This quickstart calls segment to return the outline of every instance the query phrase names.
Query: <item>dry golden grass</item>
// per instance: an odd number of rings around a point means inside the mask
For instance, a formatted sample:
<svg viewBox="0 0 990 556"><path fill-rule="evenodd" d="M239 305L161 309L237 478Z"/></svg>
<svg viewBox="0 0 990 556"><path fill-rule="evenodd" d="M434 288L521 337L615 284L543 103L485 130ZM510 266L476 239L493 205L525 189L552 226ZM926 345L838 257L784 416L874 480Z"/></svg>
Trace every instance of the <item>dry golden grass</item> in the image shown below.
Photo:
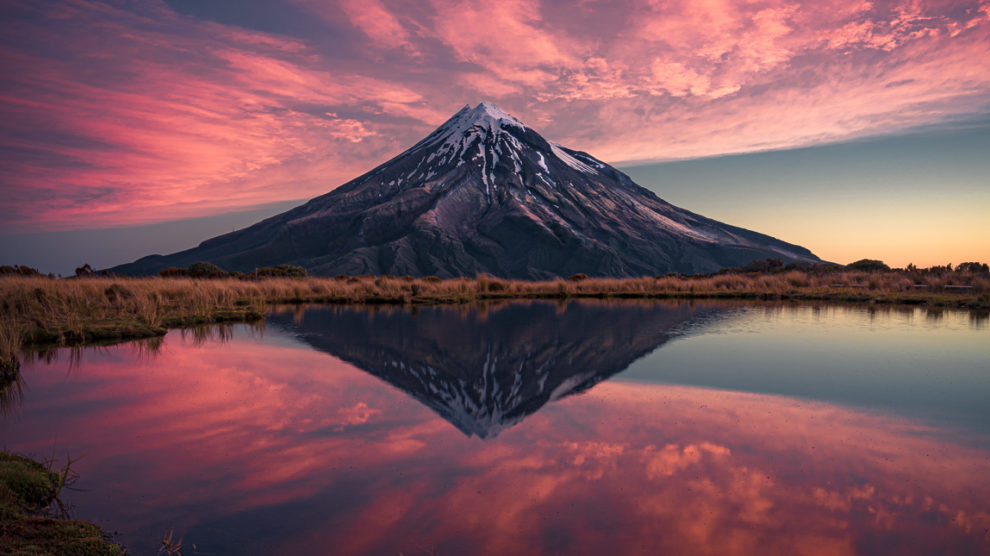
<svg viewBox="0 0 990 556"><path fill-rule="evenodd" d="M990 308L990 276L960 272L933 275L898 272L875 273L852 271L808 272L795 270L776 274L730 274L688 277L670 276L627 279L583 278L572 280L527 281L505 280L488 276L448 279L375 276L331 278L275 278L262 280L166 278L91 278L54 280L42 277L0 276L0 361L14 361L21 346L28 344L65 344L161 335L166 328L204 323L261 319L269 305L288 303L371 303L416 304L456 303L516 298L667 298L676 297L764 299L792 299L921 304L978 308Z"/></svg>

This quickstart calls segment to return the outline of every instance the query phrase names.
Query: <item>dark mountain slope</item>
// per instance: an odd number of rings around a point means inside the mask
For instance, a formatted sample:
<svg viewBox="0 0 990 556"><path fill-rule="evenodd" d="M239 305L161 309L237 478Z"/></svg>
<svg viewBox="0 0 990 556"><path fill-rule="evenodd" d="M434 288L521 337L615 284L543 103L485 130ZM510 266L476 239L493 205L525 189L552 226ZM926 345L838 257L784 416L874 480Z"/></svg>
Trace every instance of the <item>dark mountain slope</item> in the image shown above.
<svg viewBox="0 0 990 556"><path fill-rule="evenodd" d="M249 271L260 266L294 263L318 275L381 273L404 275L470 276L484 272L503 277L537 279L581 273L602 276L636 276L678 272L687 273L708 272L765 258L813 262L820 261L808 250L762 234L723 224L666 203L619 171L585 153L556 145L489 103L463 109L412 148L366 174L299 207L245 229L205 241L196 248L166 256L154 255L110 270L124 274L151 274L169 266L186 266L197 261L209 261L229 270Z"/></svg>

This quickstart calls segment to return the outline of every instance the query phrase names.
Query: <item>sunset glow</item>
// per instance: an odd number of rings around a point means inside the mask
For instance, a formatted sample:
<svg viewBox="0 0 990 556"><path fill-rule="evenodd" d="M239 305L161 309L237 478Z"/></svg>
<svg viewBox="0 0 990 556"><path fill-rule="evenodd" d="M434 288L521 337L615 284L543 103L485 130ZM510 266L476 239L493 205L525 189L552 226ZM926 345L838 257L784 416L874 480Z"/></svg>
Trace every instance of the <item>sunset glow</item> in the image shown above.
<svg viewBox="0 0 990 556"><path fill-rule="evenodd" d="M125 4L87 0L48 2L13 0L0 9L0 63L5 68L0 93L0 234L102 228L210 215L323 194L406 149L465 104L490 100L554 140L616 165L794 148L983 120L990 111L990 4L984 1L898 0L820 2L705 0L564 3L552 1L432 2L283 0L264 6L208 7L184 0L146 0ZM830 239L824 231L781 238L802 244L826 258L853 258L854 235ZM898 229L864 255L910 260ZM795 227L755 226L746 220L741 224L769 233L789 234ZM973 257L984 254L986 241L971 240ZM986 195L977 198L978 210L990 209ZM973 207L972 199L946 208Z"/></svg>

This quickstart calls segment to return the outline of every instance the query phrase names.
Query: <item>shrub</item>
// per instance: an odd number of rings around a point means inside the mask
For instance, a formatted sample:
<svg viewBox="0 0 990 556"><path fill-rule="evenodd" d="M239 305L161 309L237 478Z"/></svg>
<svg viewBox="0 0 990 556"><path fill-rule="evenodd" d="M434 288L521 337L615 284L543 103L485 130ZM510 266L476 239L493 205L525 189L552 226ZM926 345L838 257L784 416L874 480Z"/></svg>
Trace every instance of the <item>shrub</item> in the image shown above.
<svg viewBox="0 0 990 556"><path fill-rule="evenodd" d="M864 271L868 272L889 271L890 267L880 260L862 259L846 265L846 269Z"/></svg>
<svg viewBox="0 0 990 556"><path fill-rule="evenodd" d="M187 276L187 271L185 268L175 267L169 267L159 271L158 275L163 278L174 278L183 277Z"/></svg>
<svg viewBox="0 0 990 556"><path fill-rule="evenodd" d="M969 272L977 274L990 274L990 267L987 263L971 262L963 262L956 266L956 271L965 272Z"/></svg>
<svg viewBox="0 0 990 556"><path fill-rule="evenodd" d="M195 262L188 267L187 275L193 278L218 278L227 276L227 272L215 264L207 262Z"/></svg>
<svg viewBox="0 0 990 556"><path fill-rule="evenodd" d="M93 276L96 274L93 268L87 263L82 266L75 269L75 276L80 277L88 277Z"/></svg>
<svg viewBox="0 0 990 556"><path fill-rule="evenodd" d="M295 265L277 265L279 266L265 267L256 269L253 274L257 278L267 277L278 277L301 278L307 277L308 273L303 267Z"/></svg>
<svg viewBox="0 0 990 556"><path fill-rule="evenodd" d="M764 260L756 260L739 269L742 272L749 273L753 272L762 273L774 272L783 269L784 263L779 259L774 259L768 258Z"/></svg>
<svg viewBox="0 0 990 556"><path fill-rule="evenodd" d="M0 267L0 276L8 275L31 276L43 276L37 269L31 267L16 265L12 266L4 265Z"/></svg>
<svg viewBox="0 0 990 556"><path fill-rule="evenodd" d="M507 283L495 280L491 280L488 285L488 291L492 292L496 292L505 291L509 289L509 287Z"/></svg>

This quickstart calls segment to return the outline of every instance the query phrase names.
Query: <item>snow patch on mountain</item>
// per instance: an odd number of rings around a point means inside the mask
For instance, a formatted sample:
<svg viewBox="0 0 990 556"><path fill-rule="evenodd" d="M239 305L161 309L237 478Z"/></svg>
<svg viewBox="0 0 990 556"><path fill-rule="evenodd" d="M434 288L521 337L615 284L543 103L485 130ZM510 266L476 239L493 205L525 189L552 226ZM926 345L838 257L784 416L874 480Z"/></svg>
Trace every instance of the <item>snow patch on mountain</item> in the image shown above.
<svg viewBox="0 0 990 556"><path fill-rule="evenodd" d="M549 142L553 153L556 157L573 169L592 175L597 174L598 171L564 151L560 145L552 142Z"/></svg>

